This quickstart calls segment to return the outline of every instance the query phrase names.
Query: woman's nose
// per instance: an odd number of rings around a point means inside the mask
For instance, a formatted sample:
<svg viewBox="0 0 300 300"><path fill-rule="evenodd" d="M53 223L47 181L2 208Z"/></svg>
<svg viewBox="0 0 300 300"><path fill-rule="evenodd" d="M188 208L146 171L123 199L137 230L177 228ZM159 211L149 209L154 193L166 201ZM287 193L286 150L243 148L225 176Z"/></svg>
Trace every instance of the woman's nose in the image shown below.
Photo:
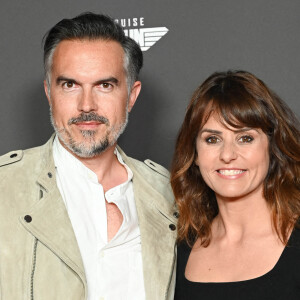
<svg viewBox="0 0 300 300"><path fill-rule="evenodd" d="M224 142L224 143L221 148L220 153L220 159L226 163L230 163L231 161L236 159L237 157L236 145L234 145L234 143L230 141L231 142Z"/></svg>

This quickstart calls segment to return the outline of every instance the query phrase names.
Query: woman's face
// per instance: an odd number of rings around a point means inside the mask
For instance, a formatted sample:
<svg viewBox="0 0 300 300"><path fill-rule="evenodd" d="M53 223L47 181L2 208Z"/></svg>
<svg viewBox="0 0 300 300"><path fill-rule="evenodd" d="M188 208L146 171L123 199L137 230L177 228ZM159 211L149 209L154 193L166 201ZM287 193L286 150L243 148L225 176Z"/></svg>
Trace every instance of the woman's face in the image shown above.
<svg viewBox="0 0 300 300"><path fill-rule="evenodd" d="M230 127L226 128L220 122L217 114L212 114L198 134L196 145L198 155L195 162L198 165L203 178L207 185L215 192L217 199L224 198L240 198L250 194L262 196L263 188L263 183L268 171L269 165L268 139L265 133L261 129L251 128L244 128L238 129Z"/></svg>

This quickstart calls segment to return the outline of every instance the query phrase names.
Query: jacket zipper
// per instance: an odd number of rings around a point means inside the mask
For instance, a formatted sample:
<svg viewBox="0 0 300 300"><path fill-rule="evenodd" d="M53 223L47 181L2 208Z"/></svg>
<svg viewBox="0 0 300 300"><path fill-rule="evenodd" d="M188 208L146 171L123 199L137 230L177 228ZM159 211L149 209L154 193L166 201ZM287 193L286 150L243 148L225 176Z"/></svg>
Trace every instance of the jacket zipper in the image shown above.
<svg viewBox="0 0 300 300"><path fill-rule="evenodd" d="M33 286L34 276L36 264L36 256L37 244L37 240L38 242L37 238L35 238L33 252L33 260L31 276L30 289L30 299L33 300L34 300L34 295Z"/></svg>

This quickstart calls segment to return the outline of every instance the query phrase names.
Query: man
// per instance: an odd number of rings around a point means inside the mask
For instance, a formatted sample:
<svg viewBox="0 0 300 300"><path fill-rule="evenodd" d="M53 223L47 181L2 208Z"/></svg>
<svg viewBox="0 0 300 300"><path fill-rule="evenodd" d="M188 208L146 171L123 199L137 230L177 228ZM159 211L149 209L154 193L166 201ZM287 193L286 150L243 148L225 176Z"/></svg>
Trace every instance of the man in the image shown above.
<svg viewBox="0 0 300 300"><path fill-rule="evenodd" d="M110 17L87 13L69 20L65 19L54 26L45 37L44 50L45 79L44 86L50 107L51 119L56 134L43 146L23 151L14 151L0 157L0 286L1 300L36 299L42 300L113 299L172 299L174 287L176 216L167 171L162 167L148 160L143 163L128 157L115 143L127 124L128 116L140 92L141 84L137 79L142 63L142 53L138 45L124 34L121 28Z"/></svg>

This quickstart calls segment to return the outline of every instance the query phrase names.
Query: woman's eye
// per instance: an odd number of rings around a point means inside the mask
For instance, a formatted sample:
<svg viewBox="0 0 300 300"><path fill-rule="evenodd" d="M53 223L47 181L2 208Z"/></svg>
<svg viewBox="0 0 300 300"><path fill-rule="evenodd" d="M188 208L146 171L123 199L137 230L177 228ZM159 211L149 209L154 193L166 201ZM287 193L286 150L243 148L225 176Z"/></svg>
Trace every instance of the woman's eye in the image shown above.
<svg viewBox="0 0 300 300"><path fill-rule="evenodd" d="M238 141L244 143L249 143L253 141L254 140L252 136L246 135L241 137L240 137Z"/></svg>
<svg viewBox="0 0 300 300"><path fill-rule="evenodd" d="M206 137L205 141L210 144L216 144L219 140L220 139L215 136L211 136L207 138Z"/></svg>

